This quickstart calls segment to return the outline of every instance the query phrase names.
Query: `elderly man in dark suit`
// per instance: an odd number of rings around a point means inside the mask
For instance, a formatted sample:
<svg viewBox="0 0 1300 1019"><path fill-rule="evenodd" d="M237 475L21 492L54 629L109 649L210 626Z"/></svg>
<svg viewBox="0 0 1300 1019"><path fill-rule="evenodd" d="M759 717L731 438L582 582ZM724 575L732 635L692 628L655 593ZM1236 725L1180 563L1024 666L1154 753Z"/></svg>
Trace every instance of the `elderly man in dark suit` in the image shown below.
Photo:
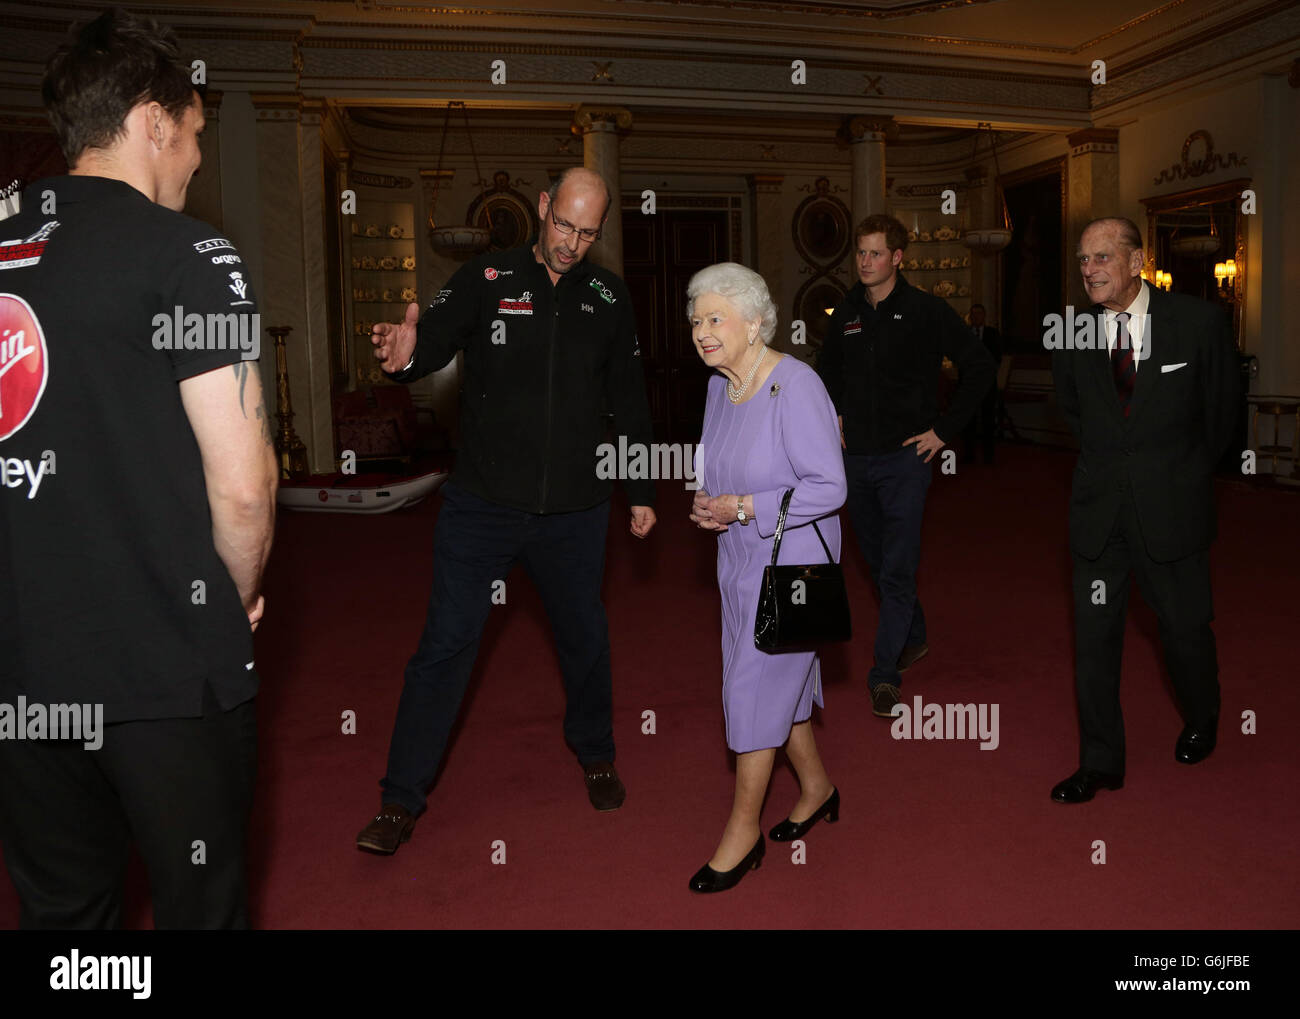
<svg viewBox="0 0 1300 1019"><path fill-rule="evenodd" d="M1080 237L1078 256L1084 287L1094 303L1093 340L1079 332L1054 354L1055 386L1061 409L1080 443L1069 514L1076 638L1076 687L1081 734L1080 769L1052 789L1053 800L1074 804L1092 799L1098 789L1120 789L1126 768L1119 682L1130 573L1135 573L1144 596L1157 616L1164 655L1185 724L1174 749L1177 761L1193 765L1215 748L1220 699L1208 552L1215 533L1212 472L1230 440L1239 384L1226 316L1209 302L1152 288L1139 277L1144 260L1139 229L1128 219L1106 218L1090 222Z"/></svg>

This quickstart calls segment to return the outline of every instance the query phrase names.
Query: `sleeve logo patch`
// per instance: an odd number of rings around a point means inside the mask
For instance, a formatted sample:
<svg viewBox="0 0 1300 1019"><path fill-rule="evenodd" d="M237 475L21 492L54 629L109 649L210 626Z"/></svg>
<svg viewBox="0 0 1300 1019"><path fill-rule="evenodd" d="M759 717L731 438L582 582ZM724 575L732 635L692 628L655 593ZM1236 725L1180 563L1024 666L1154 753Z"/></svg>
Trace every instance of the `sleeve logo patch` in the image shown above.
<svg viewBox="0 0 1300 1019"><path fill-rule="evenodd" d="M217 237L198 242L193 245L194 250L200 254L215 250L224 249L229 249L233 250L233 246L230 241L224 238Z"/></svg>
<svg viewBox="0 0 1300 1019"><path fill-rule="evenodd" d="M848 335L861 334L862 328L860 318L856 318L843 327L843 335Z"/></svg>
<svg viewBox="0 0 1300 1019"><path fill-rule="evenodd" d="M599 279L592 278L590 282L590 286L597 291L604 301L612 305L617 301L609 288L602 283Z"/></svg>

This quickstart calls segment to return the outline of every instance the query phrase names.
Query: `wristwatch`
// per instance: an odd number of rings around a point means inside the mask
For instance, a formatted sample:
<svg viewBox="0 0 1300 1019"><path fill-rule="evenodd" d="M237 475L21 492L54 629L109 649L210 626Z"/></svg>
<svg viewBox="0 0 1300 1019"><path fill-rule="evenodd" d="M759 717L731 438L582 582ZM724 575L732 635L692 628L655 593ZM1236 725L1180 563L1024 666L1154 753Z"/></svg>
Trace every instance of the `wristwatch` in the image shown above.
<svg viewBox="0 0 1300 1019"><path fill-rule="evenodd" d="M737 521L743 525L747 525L751 518L746 513L743 506L743 497L739 496L737 498Z"/></svg>

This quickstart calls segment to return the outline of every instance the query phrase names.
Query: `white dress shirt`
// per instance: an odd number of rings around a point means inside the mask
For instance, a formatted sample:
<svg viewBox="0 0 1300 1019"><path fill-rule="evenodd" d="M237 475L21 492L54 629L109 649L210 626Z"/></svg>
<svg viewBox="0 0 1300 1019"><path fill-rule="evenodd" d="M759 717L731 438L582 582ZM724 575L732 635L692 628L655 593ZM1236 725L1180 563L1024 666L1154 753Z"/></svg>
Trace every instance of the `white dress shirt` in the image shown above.
<svg viewBox="0 0 1300 1019"><path fill-rule="evenodd" d="M1147 321L1149 302L1148 284L1142 280L1138 295L1125 311L1129 316L1127 327L1131 347L1134 351L1134 361L1135 371L1140 366L1143 355L1144 332ZM1104 315L1108 352L1113 354L1117 340L1119 313L1105 308Z"/></svg>

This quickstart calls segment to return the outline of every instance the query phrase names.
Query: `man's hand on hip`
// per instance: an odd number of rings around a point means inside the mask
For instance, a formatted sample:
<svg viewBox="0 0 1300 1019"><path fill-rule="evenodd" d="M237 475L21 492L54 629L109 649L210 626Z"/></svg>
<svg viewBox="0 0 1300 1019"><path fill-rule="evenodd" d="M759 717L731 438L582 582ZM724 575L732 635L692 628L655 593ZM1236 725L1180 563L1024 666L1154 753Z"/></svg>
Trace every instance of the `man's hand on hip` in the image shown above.
<svg viewBox="0 0 1300 1019"><path fill-rule="evenodd" d="M931 428L927 431L904 440L903 445L916 444L916 451L918 456L923 456L926 463L930 462L935 454L946 445Z"/></svg>

